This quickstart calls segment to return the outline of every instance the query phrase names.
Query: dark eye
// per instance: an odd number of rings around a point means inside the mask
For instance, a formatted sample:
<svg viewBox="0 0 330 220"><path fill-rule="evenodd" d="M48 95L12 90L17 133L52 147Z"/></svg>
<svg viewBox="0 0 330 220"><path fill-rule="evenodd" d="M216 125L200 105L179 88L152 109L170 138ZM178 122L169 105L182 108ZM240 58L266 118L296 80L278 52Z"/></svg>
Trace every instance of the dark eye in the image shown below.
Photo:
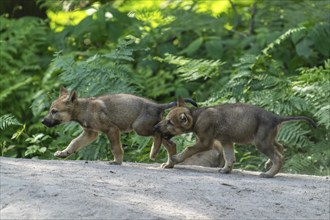
<svg viewBox="0 0 330 220"><path fill-rule="evenodd" d="M173 122L170 120L168 120L167 123L169 125L173 125Z"/></svg>
<svg viewBox="0 0 330 220"><path fill-rule="evenodd" d="M56 114L58 111L59 110L53 109L51 111L52 114Z"/></svg>

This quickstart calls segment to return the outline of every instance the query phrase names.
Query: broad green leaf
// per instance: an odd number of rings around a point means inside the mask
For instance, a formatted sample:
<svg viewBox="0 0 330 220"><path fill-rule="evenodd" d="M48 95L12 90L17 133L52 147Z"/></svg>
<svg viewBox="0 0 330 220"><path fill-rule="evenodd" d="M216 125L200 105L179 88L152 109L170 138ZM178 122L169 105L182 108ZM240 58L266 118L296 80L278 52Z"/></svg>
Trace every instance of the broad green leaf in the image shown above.
<svg viewBox="0 0 330 220"><path fill-rule="evenodd" d="M296 51L299 56L302 56L306 58L307 59L311 56L313 52L311 48L311 47L313 44L313 42L305 38L305 39L300 42L296 45Z"/></svg>
<svg viewBox="0 0 330 220"><path fill-rule="evenodd" d="M180 52L178 53L181 54L188 53L186 54L191 55L199 49L203 42L204 41L202 37L198 38L188 45L189 46Z"/></svg>

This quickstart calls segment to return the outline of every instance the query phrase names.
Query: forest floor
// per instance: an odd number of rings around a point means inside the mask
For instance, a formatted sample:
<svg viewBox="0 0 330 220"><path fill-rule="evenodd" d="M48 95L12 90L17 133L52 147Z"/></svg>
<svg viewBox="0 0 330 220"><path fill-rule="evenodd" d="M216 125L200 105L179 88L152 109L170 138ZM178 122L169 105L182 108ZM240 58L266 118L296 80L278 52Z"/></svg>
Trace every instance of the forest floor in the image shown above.
<svg viewBox="0 0 330 220"><path fill-rule="evenodd" d="M267 179L258 177L259 173L239 170L234 170L232 174L220 174L216 168L209 168L193 166L179 166L173 169L161 169L158 164L125 163L121 166L111 165L104 161L35 160L21 159L15 159L0 157L1 174L0 219L101 219L202 219L285 219L330 219L330 182L329 177L322 177L279 173L275 178Z"/></svg>

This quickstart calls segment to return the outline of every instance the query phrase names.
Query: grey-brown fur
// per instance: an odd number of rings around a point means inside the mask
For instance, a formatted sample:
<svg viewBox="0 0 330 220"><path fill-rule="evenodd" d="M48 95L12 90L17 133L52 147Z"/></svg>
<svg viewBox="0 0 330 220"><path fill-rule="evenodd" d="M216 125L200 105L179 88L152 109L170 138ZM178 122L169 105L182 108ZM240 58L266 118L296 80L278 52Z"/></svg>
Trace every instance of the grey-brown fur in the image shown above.
<svg viewBox="0 0 330 220"><path fill-rule="evenodd" d="M221 144L219 142L215 142L213 147L209 150L203 151L195 154L190 157L186 158L183 162L179 163L179 165L194 165L208 167L222 167L224 166L224 162L223 151Z"/></svg>
<svg viewBox="0 0 330 220"><path fill-rule="evenodd" d="M159 133L155 131L154 126L161 120L164 110L174 106L176 102L165 104L158 104L144 98L126 94L117 94L98 97L86 98L78 98L75 91L69 93L66 89L62 87L58 99L53 102L50 108L48 115L43 119L42 123L49 127L55 126L59 124L71 121L75 121L79 123L84 130L78 137L73 140L65 150L56 152L54 156L61 157L66 157L74 153L80 148L94 141L98 136L99 131L104 133L110 141L112 152L115 160L110 163L115 164L122 164L124 153L120 139L120 133L134 130L138 135L145 136L153 136L153 143L150 155L150 159L155 159L159 151L161 145L163 142L168 154L168 161L163 167L173 166L170 160L171 156L176 153L176 147L174 143L161 137ZM194 102L188 99L192 104Z"/></svg>
<svg viewBox="0 0 330 220"><path fill-rule="evenodd" d="M160 131L165 139L170 139L172 136L184 133L193 132L196 134L197 138L196 144L187 148L179 154L172 156L172 162L176 164L195 154L209 149L214 143L214 141L219 141L223 148L223 153L225 160L225 165L221 170L222 173L231 173L235 159L233 143L238 143L245 144L254 142L258 150L267 156L270 160L265 164L271 168L265 173L260 174L263 177L272 177L278 173L283 163L283 146L275 140L279 127L282 122L294 120L302 120L306 121L315 127L316 126L313 120L304 116L293 116L285 117L279 116L252 105L244 104L226 104L210 107L201 108L193 110L186 107L184 100L179 97L178 106L173 108L168 114L166 118L154 127Z"/></svg>

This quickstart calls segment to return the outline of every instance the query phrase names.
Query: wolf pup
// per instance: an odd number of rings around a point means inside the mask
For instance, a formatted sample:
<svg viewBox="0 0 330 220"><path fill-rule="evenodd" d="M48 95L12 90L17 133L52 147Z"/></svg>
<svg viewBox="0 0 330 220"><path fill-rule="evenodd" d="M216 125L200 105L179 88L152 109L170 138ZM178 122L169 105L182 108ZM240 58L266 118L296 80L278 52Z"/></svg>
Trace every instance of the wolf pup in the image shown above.
<svg viewBox="0 0 330 220"><path fill-rule="evenodd" d="M64 158L76 152L80 148L87 145L95 140L98 136L99 131L103 132L109 138L111 145L111 149L115 159L109 163L121 165L124 153L120 139L120 132L128 132L133 130L138 134L142 136L153 136L153 143L150 154L150 159L155 159L160 148L162 142L167 150L168 158L168 163L161 165L166 168L174 167L170 157L176 153L176 145L172 142L161 137L160 133L154 130L154 126L161 120L164 110L172 107L176 105L176 101L166 104L158 104L147 99L127 94L117 94L98 97L84 98L78 98L75 91L69 92L63 87L61 87L59 97L52 104L48 114L41 122L48 127L52 127L66 122L73 121L78 122L83 129L83 131L77 138L73 139L67 148L62 151L57 151L54 156ZM191 103L196 106L198 105L191 99L186 99L186 101Z"/></svg>
<svg viewBox="0 0 330 220"><path fill-rule="evenodd" d="M182 162L187 158L199 152L207 150L213 145L214 141L219 141L223 147L223 153L225 160L225 166L219 171L223 173L231 173L235 159L233 143L238 143L245 144L254 142L258 150L267 156L269 159L265 165L270 168L266 173L261 173L260 177L272 177L278 173L283 163L283 146L275 140L279 127L282 122L296 120L304 120L314 127L316 127L315 122L310 118L303 116L279 116L252 105L244 104L226 104L210 107L206 107L193 110L188 108L182 98L179 98L177 107L175 107L168 113L167 117L154 127L162 133L162 137L169 140L172 136L190 132L194 132L197 136L196 144L187 148L179 154L172 156L172 161L176 164Z"/></svg>

